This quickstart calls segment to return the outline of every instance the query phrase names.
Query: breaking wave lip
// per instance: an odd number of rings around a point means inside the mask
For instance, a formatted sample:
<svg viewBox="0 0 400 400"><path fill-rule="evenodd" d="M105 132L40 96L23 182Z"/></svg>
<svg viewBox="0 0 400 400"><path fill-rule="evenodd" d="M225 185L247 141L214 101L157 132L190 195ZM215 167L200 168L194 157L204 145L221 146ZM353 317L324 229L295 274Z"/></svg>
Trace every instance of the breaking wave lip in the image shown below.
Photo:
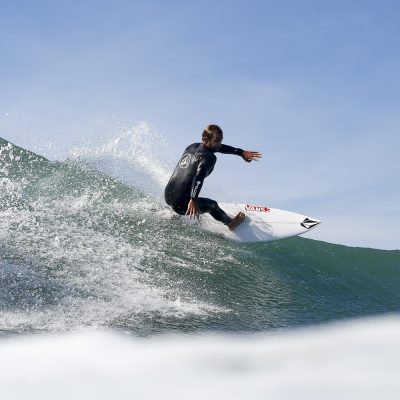
<svg viewBox="0 0 400 400"><path fill-rule="evenodd" d="M119 133L103 138L100 142L92 143L73 148L68 155L71 160L82 160L95 168L129 184L145 189L148 194L150 192L159 196L168 181L173 164L165 157L167 145L164 137L156 132L147 122L139 122L138 124Z"/></svg>

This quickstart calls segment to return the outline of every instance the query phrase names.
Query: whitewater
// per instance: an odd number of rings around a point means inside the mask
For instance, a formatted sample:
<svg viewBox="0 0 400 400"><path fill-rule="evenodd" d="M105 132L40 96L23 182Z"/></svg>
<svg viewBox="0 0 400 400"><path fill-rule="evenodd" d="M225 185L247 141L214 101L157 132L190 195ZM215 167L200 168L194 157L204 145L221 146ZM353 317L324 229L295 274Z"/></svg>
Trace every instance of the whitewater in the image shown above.
<svg viewBox="0 0 400 400"><path fill-rule="evenodd" d="M10 363L13 357L6 349L13 348L30 353L53 346L61 359L60 376L48 382L49 388L76 363L87 360L88 372L96 362L96 348L113 366L112 349L124 359L124 355L140 354L159 344L160 336L167 343L161 353L177 357L175 364L159 359L167 369L188 364L186 380L207 379L205 371L197 377L199 351L212 364L215 346L228 348L217 357L221 365L216 376L231 380L241 371L247 376L275 376L274 387L254 382L255 392L250 398L259 398L257 390L275 393L275 398L292 398L293 392L281 392L278 383L297 372L285 369L302 358L300 348L317 337L347 337L354 344L367 332L378 328L381 337L368 336L365 344L376 349L365 357L373 363L381 355L389 361L393 355L388 349L389 343L398 348L398 318L400 294L400 251L354 248L302 238L297 238L262 244L238 244L188 226L175 216L164 203L161 193L174 165L165 158L165 140L144 122L102 141L72 149L65 161L52 161L0 138L0 334L0 358ZM329 363L331 355L327 350L335 340L326 339L317 351L312 344L308 353ZM361 357L360 347L338 347L343 362ZM19 375L16 368L14 377L2 374L4 387L14 382L29 382L29 373ZM242 346L224 336L234 334L246 339L242 357L234 358L235 351ZM340 356L334 357L332 374L325 377L334 381L340 374ZM116 369L114 377L131 393L123 371ZM265 364L274 351L274 345L282 351L281 360ZM163 373L158 370L147 375L148 380L158 380ZM134 374L139 365L126 360L126 367ZM334 328L312 333L310 329L333 324ZM249 393L248 381L239 379L236 383ZM306 328L310 338L290 333ZM346 321L366 317L368 321L346 325ZM358 370L363 377L373 372L365 366ZM199 392L188 397L204 399L208 392ZM210 389L220 390L220 381L212 380ZM87 343L85 350L75 354L79 343ZM252 347L270 349L260 355ZM69 345L71 349L70 357L62 352ZM400 372L398 367L391 364L390 371ZM368 391L356 394L368 399ZM238 398L239 389L228 398ZM318 398L309 392L303 398ZM89 371L88 380L98 379ZM169 335L191 335L178 339ZM45 355L38 365L47 364ZM182 393L170 398L185 398ZM392 393L400 387L391 385Z"/></svg>

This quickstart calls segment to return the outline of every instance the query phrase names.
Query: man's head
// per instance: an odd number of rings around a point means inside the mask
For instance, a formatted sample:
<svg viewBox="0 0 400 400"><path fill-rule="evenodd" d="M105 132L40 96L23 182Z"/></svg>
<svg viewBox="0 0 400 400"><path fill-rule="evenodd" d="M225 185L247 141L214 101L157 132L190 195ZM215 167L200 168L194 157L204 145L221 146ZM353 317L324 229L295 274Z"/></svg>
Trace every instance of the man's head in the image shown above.
<svg viewBox="0 0 400 400"><path fill-rule="evenodd" d="M223 137L223 132L221 128L217 125L208 125L204 130L202 136L202 142L209 150L214 152L219 150Z"/></svg>

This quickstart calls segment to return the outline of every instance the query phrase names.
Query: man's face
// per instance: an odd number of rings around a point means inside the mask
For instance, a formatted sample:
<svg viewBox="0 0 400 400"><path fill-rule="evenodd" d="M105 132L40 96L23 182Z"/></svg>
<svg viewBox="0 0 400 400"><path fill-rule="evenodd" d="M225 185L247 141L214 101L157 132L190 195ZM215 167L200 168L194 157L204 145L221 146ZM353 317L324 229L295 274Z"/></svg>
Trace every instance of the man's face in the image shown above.
<svg viewBox="0 0 400 400"><path fill-rule="evenodd" d="M220 149L223 138L223 135L221 134L214 134L211 140L205 139L203 139L203 143L210 151L215 152L219 150Z"/></svg>

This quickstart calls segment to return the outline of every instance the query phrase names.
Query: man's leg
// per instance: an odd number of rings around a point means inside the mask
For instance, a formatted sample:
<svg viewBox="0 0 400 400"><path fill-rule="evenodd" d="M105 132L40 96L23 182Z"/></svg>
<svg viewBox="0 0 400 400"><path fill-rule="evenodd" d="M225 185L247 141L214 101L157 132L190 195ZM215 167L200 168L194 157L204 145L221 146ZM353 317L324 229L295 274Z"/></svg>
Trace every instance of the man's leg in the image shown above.
<svg viewBox="0 0 400 400"><path fill-rule="evenodd" d="M221 209L216 201L206 198L198 198L196 201L197 205L199 209L200 213L210 213L211 216L218 221L222 222L223 224L228 225L232 220L232 218L230 217Z"/></svg>
<svg viewBox="0 0 400 400"><path fill-rule="evenodd" d="M197 205L199 209L200 213L210 213L211 216L217 220L225 224L231 230L233 230L243 222L245 218L245 214L243 212L239 212L236 216L232 218L227 215L218 205L216 201L206 198L197 198Z"/></svg>

